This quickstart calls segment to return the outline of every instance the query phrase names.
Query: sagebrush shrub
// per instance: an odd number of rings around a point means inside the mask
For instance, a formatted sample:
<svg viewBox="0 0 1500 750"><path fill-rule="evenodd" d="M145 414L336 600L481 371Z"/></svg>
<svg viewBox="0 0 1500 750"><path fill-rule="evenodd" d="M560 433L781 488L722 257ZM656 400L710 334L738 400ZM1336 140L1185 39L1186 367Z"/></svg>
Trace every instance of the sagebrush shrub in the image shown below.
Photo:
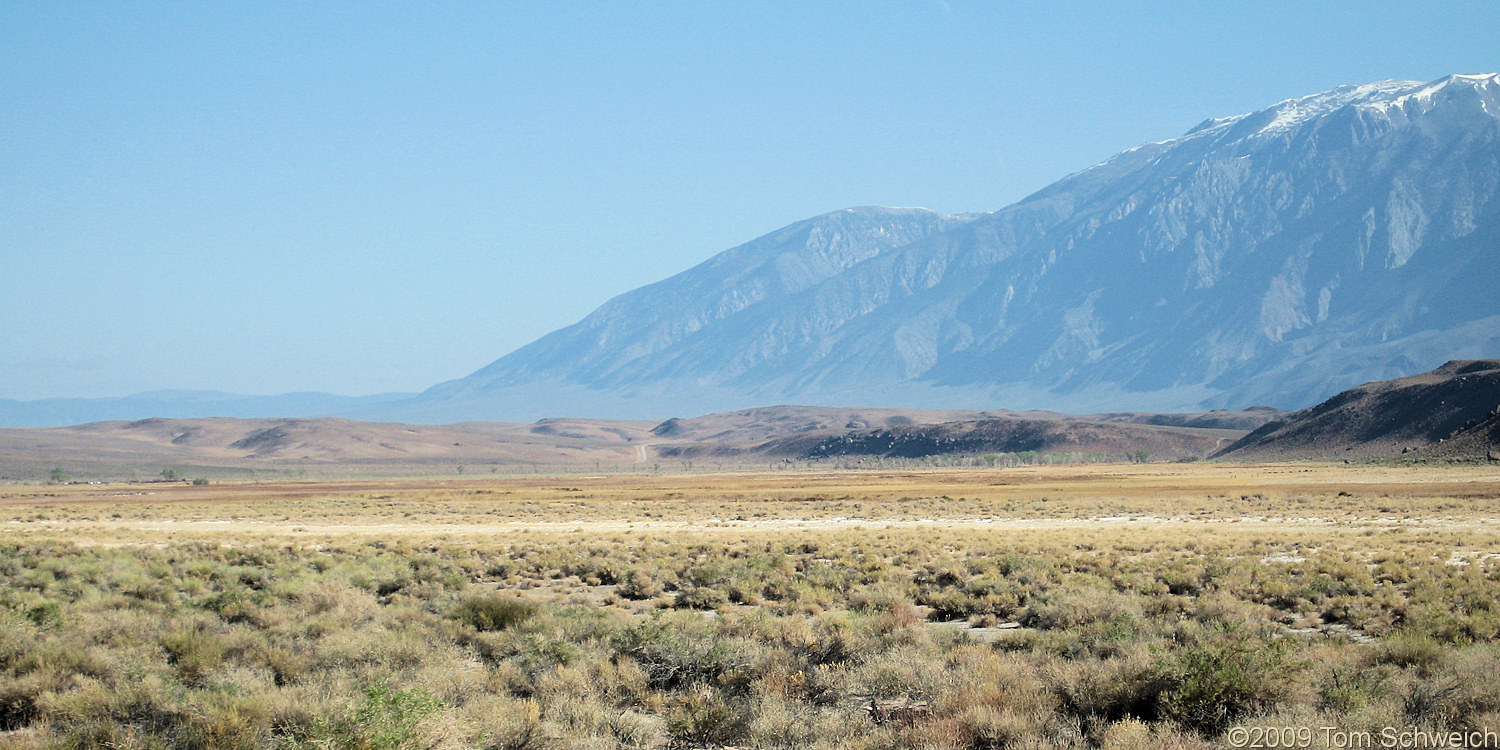
<svg viewBox="0 0 1500 750"><path fill-rule="evenodd" d="M536 605L515 597L494 594L471 597L463 600L450 614L451 618L469 625L481 632L499 631L514 627L525 622L535 615L537 611Z"/></svg>

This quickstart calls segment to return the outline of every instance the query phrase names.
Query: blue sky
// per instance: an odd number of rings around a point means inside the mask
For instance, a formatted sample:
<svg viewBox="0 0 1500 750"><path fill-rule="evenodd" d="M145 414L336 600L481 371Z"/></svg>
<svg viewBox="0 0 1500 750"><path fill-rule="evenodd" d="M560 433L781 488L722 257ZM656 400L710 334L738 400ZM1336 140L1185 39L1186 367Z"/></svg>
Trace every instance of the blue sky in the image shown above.
<svg viewBox="0 0 1500 750"><path fill-rule="evenodd" d="M573 322L610 297L667 276L786 223L850 205L918 205L944 211L991 211L1134 144L1173 137L1207 117L1235 114L1346 83L1496 71L1499 24L1487 3L1130 3L977 3L929 1L861 3L113 3L13 2L0 6L0 297L0 398L121 395L151 389L194 388L253 393L317 390L348 394L420 389L467 373L549 331Z"/></svg>

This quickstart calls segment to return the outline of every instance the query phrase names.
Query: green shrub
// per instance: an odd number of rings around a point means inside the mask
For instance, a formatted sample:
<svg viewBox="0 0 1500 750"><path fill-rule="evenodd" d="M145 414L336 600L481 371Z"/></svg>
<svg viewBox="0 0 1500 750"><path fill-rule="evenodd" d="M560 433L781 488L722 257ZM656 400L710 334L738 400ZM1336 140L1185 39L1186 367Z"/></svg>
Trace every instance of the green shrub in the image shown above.
<svg viewBox="0 0 1500 750"><path fill-rule="evenodd" d="M54 625L59 623L61 608L58 602L48 599L42 599L28 606L25 612L26 617L36 625Z"/></svg>
<svg viewBox="0 0 1500 750"><path fill-rule="evenodd" d="M1115 658L1065 661L1051 673L1049 681L1065 712L1081 719L1103 718L1113 721L1132 718L1151 721L1159 717L1163 696L1174 687L1173 676L1158 660L1155 654L1139 649Z"/></svg>
<svg viewBox="0 0 1500 750"><path fill-rule="evenodd" d="M1163 696L1164 712L1184 725L1204 732L1216 734L1241 717L1273 708L1287 693L1293 666L1287 656L1286 641L1270 641L1252 638L1233 628L1226 628L1178 652L1174 659L1174 687Z"/></svg>
<svg viewBox="0 0 1500 750"><path fill-rule="evenodd" d="M1403 667L1413 667L1423 671L1437 663L1445 650L1443 646L1424 634L1407 632L1384 640L1372 649L1370 656L1372 661L1377 664L1387 664Z"/></svg>
<svg viewBox="0 0 1500 750"><path fill-rule="evenodd" d="M385 683L365 687L363 702L343 717L335 720L316 719L309 735L303 742L304 748L322 750L418 750L418 721L443 708L443 704L421 689L397 690Z"/></svg>
<svg viewBox="0 0 1500 750"><path fill-rule="evenodd" d="M702 624L678 620L654 619L618 633L611 641L617 654L633 657L645 671L654 687L672 689L701 683L722 682L740 682L748 679L749 660Z"/></svg>
<svg viewBox="0 0 1500 750"><path fill-rule="evenodd" d="M269 710L260 700L248 697L231 697L214 694L187 713L181 746L194 750L254 750L264 746L271 730L271 718Z"/></svg>
<svg viewBox="0 0 1500 750"><path fill-rule="evenodd" d="M140 747L169 747L162 737L183 724L185 716L181 705L174 700L175 690L154 675L137 680L108 684L95 680L82 681L74 690L41 696L39 708L44 716L61 731L59 746L79 748Z"/></svg>
<svg viewBox="0 0 1500 750"><path fill-rule="evenodd" d="M578 646L566 640L551 638L533 634L527 634L518 646L517 660L522 669L531 674L537 674L556 667L569 665L581 658L582 653Z"/></svg>
<svg viewBox="0 0 1500 750"><path fill-rule="evenodd" d="M1109 591L1097 590L1063 591L1050 594L1041 600L1028 605L1021 619L1023 625L1040 629L1068 629L1097 623L1115 621L1133 621L1141 616L1140 607L1129 597Z"/></svg>
<svg viewBox="0 0 1500 750"><path fill-rule="evenodd" d="M224 647L216 634L209 632L200 624L193 627L180 628L164 635L158 640L167 653L169 660L176 668L179 677L185 685L201 686L208 676L222 664L224 657Z"/></svg>
<svg viewBox="0 0 1500 750"><path fill-rule="evenodd" d="M617 586L616 593L625 598L635 600L641 600L650 599L663 593L663 588L657 576L641 570L633 570Z"/></svg>
<svg viewBox="0 0 1500 750"><path fill-rule="evenodd" d="M1351 671L1334 669L1318 687L1319 707L1323 709L1347 714L1360 710L1383 691L1388 677L1386 671L1373 669Z"/></svg>
<svg viewBox="0 0 1500 750"><path fill-rule="evenodd" d="M744 718L729 699L712 689L702 688L691 692L673 708L668 717L668 729L676 743L689 747L702 747L714 744L725 744L733 741L746 730Z"/></svg>
<svg viewBox="0 0 1500 750"><path fill-rule="evenodd" d="M538 610L536 605L516 597L491 594L464 599L449 615L450 618L468 625L481 632L489 632L509 629L525 622L534 616Z"/></svg>
<svg viewBox="0 0 1500 750"><path fill-rule="evenodd" d="M730 598L724 593L714 588L702 586L695 586L678 592L674 601L675 606L680 608L710 610L726 604Z"/></svg>
<svg viewBox="0 0 1500 750"><path fill-rule="evenodd" d="M21 729L32 723L39 715L38 699L46 692L62 689L66 683L59 675L34 673L17 678L0 674L0 733Z"/></svg>

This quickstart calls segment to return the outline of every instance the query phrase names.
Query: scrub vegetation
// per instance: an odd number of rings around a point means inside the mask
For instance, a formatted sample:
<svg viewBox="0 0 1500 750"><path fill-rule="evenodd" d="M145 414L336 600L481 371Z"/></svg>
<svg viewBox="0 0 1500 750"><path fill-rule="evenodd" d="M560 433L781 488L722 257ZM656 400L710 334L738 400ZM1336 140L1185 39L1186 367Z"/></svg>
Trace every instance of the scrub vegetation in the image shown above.
<svg viewBox="0 0 1500 750"><path fill-rule="evenodd" d="M1500 472L1485 468L1411 469L1119 465L1048 470L564 480L566 488L514 480L438 486L244 485L182 486L178 496L31 486L0 489L0 746L26 748L1158 748L1220 747L1237 727L1329 727L1376 734L1388 726L1459 732L1500 726L1500 525L1493 516Z"/></svg>

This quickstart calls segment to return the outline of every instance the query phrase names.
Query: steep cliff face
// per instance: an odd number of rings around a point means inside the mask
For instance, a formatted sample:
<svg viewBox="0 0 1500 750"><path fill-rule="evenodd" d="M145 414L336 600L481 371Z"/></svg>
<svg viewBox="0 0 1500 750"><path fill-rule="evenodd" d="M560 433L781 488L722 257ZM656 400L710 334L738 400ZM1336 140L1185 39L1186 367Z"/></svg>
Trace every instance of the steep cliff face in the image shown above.
<svg viewBox="0 0 1500 750"><path fill-rule="evenodd" d="M1181 137L1132 149L989 215L944 216L917 209L848 209L801 222L724 253L671 279L617 297L579 323L544 337L464 379L437 386L409 407L419 412L519 418L550 413L548 406L604 416L660 415L782 402L963 407L1178 409L1264 404L1301 407L1352 385L1428 369L1448 359L1500 355L1500 201L1500 80L1492 75L1351 86L1284 102L1251 114L1209 120Z"/></svg>

